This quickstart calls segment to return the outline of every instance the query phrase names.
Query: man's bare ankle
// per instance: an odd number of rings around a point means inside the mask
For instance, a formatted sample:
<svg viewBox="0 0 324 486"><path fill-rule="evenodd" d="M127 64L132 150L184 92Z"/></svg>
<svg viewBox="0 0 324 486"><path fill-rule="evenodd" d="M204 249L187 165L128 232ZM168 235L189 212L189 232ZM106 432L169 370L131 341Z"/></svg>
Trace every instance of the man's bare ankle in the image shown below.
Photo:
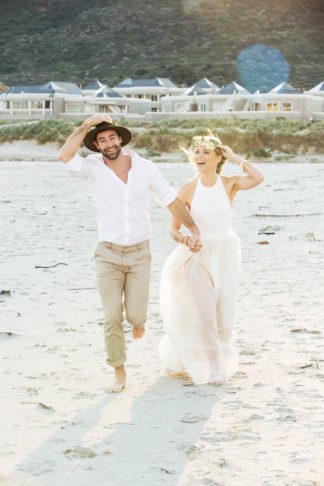
<svg viewBox="0 0 324 486"><path fill-rule="evenodd" d="M145 322L142 326L136 327L133 326L132 329L132 334L134 339L139 339L143 337L145 333Z"/></svg>
<svg viewBox="0 0 324 486"><path fill-rule="evenodd" d="M122 366L115 367L114 372L115 370L115 376L118 377L122 377L126 375L125 365L124 367L124 365L120 365Z"/></svg>
<svg viewBox="0 0 324 486"><path fill-rule="evenodd" d="M121 366L115 368L114 371L114 375L115 373L114 379L112 385L107 388L106 391L110 393L119 393L124 390L124 389L126 385L126 372L125 368L122 364Z"/></svg>

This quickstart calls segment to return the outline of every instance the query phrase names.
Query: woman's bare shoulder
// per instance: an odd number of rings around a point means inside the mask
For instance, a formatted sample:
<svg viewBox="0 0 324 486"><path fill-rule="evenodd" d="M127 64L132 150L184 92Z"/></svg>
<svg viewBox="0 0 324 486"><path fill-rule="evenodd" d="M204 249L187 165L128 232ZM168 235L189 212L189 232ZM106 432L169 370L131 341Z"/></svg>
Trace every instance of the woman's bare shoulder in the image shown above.
<svg viewBox="0 0 324 486"><path fill-rule="evenodd" d="M190 197L196 186L197 182L197 178L194 179L186 183L182 186L181 187L179 191L179 198L186 202L189 201L187 200L192 198Z"/></svg>

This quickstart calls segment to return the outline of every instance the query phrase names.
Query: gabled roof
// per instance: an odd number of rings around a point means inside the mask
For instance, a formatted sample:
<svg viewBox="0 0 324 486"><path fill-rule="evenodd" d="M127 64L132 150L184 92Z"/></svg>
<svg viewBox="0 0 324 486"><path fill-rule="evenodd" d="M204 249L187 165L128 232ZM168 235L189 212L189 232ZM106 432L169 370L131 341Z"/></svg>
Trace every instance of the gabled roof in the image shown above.
<svg viewBox="0 0 324 486"><path fill-rule="evenodd" d="M193 85L199 88L206 89L219 89L219 87L217 85L206 78L202 78L197 82Z"/></svg>
<svg viewBox="0 0 324 486"><path fill-rule="evenodd" d="M168 78L164 78L158 77L155 79L158 80L159 83L161 83L161 85L167 87L174 88L178 87Z"/></svg>
<svg viewBox="0 0 324 486"><path fill-rule="evenodd" d="M43 86L52 88L53 92L56 93L79 95L83 96L83 94L79 87L74 83L70 82L52 81Z"/></svg>
<svg viewBox="0 0 324 486"><path fill-rule="evenodd" d="M197 82L185 91L183 94L189 96L198 95L202 95L207 93L211 90L218 90L219 88L218 86L210 81L206 78L203 78Z"/></svg>
<svg viewBox="0 0 324 486"><path fill-rule="evenodd" d="M103 85L99 80L96 80L88 84L83 88L82 89L86 91L88 90L91 91L95 91L104 87L104 83Z"/></svg>
<svg viewBox="0 0 324 486"><path fill-rule="evenodd" d="M108 87L107 87L103 90L99 90L101 91L96 94L96 97L100 97L102 98L109 97L109 98L113 97L120 98L124 98L124 96L123 96L114 90Z"/></svg>
<svg viewBox="0 0 324 486"><path fill-rule="evenodd" d="M311 89L310 88L309 92L314 93L319 92L323 92L324 94L324 81L323 81L317 85Z"/></svg>
<svg viewBox="0 0 324 486"><path fill-rule="evenodd" d="M15 86L12 86L8 88L7 94L21 94L25 93L38 94L49 94L53 93L53 89L51 87L42 85L19 85Z"/></svg>
<svg viewBox="0 0 324 486"><path fill-rule="evenodd" d="M250 94L246 89L237 83L236 82L232 82L219 90L217 93L218 94Z"/></svg>
<svg viewBox="0 0 324 486"><path fill-rule="evenodd" d="M300 90L295 89L295 88L286 82L283 82L271 90L270 89L269 93L284 94L299 94L300 92Z"/></svg>
<svg viewBox="0 0 324 486"><path fill-rule="evenodd" d="M128 78L117 84L116 88L121 88L142 87L176 87L176 86L170 79L166 78L161 78L157 77L153 79L138 79Z"/></svg>
<svg viewBox="0 0 324 486"><path fill-rule="evenodd" d="M205 95L206 93L206 91L200 88L195 85L194 85L188 89L182 94L188 96Z"/></svg>

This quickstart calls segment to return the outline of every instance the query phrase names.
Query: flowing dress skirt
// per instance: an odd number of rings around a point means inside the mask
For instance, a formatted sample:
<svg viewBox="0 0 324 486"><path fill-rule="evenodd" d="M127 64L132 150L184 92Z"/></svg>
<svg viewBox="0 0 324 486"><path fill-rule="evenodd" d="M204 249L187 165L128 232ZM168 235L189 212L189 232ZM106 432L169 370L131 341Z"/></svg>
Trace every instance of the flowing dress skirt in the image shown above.
<svg viewBox="0 0 324 486"><path fill-rule="evenodd" d="M211 236L206 240L200 253L193 254L186 246L178 246L169 256L165 262L162 272L160 291L160 302L165 334L158 346L163 369L179 372L187 371L195 384L201 384L213 382L223 382L236 372L238 365L237 353L232 343L236 300L239 278L241 254L239 237L231 230L228 234Z"/></svg>

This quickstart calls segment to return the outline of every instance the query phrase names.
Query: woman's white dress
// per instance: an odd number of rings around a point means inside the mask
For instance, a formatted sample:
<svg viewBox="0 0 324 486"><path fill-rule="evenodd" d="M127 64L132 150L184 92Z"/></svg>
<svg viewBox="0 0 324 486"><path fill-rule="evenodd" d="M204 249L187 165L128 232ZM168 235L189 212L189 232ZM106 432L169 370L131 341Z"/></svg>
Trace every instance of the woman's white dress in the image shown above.
<svg viewBox="0 0 324 486"><path fill-rule="evenodd" d="M179 245L167 258L162 271L160 291L160 303L165 332L164 336L159 344L159 351L163 369L180 372L187 371L195 384L200 384L218 381L222 382L229 378L237 369L238 363L237 353L232 343L234 323L235 307L239 279L240 263L240 242L238 237L232 230L232 208L222 182L221 176L218 176L216 184L210 187L204 186L198 179L191 207L191 214L200 231L203 244L202 250L194 255L185 245Z"/></svg>

